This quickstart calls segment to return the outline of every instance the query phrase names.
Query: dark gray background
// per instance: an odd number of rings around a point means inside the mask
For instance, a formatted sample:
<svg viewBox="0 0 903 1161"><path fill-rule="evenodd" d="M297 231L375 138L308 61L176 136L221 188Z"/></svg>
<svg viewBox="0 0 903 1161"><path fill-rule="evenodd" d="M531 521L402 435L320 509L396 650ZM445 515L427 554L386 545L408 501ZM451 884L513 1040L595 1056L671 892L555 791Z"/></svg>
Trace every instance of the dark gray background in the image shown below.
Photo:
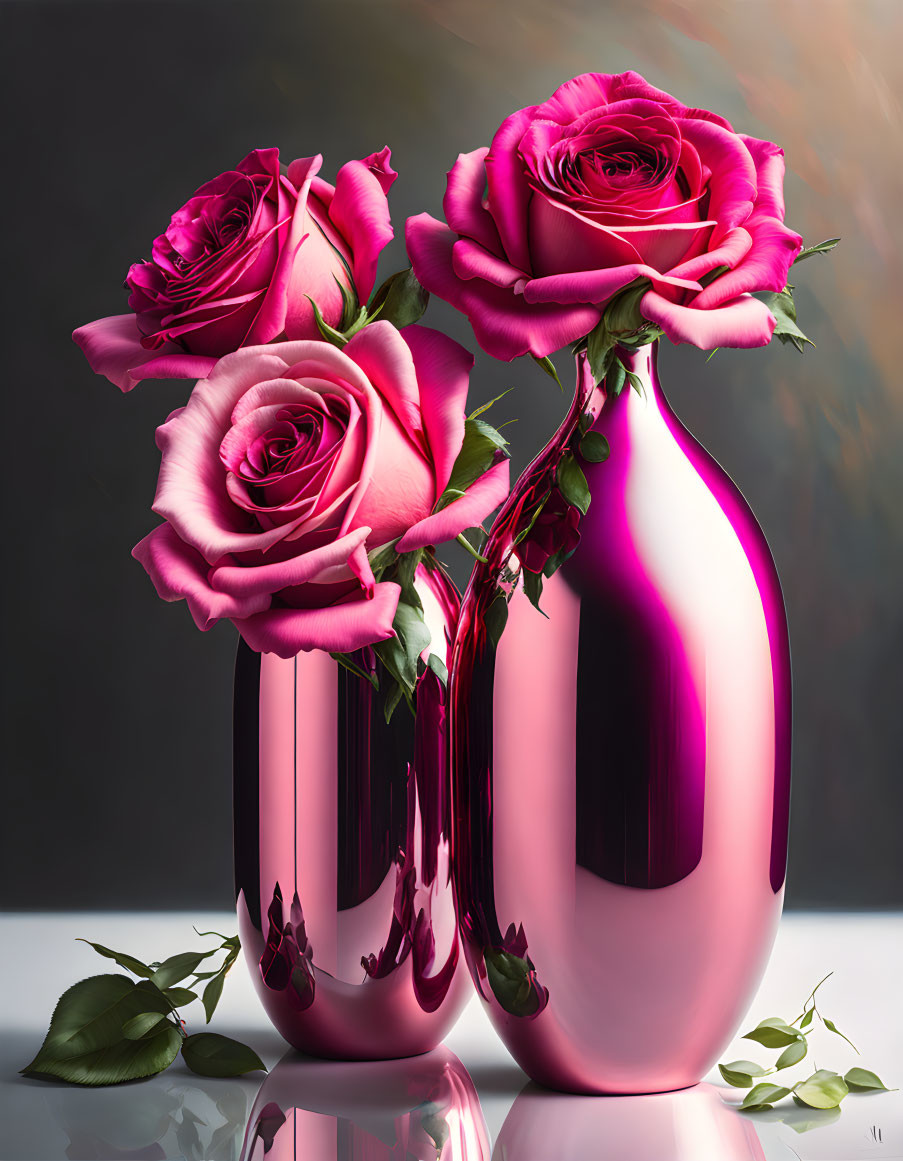
<svg viewBox="0 0 903 1161"><path fill-rule="evenodd" d="M680 417L733 475L765 527L783 580L791 625L796 697L794 784L788 901L795 906L903 906L901 640L903 397L897 372L901 262L901 7L893 0L681 4L677 0L358 3L41 3L0 3L0 74L6 123L3 291L3 709L7 770L2 809L0 905L6 908L230 907L230 686L235 637L229 625L200 636L185 607L163 604L128 551L156 522L150 510L158 462L153 430L185 397L188 385L148 381L127 398L92 373L68 336L75 325L125 309L124 274L192 191L256 146L279 145L285 160L323 151L327 178L345 161L390 143L400 176L391 197L398 235L407 214L440 208L445 172L459 152L484 143L508 111L543 99L572 73L636 68L689 103L722 111L743 130L784 143L788 154L788 219L810 242L841 233L841 249L798 270L800 322L818 345L801 358L790 348L720 353L709 363L692 347L662 351L662 377ZM475 402L517 384L495 415L517 418L514 466L522 467L563 411L565 401L528 360L505 366L482 356L472 381ZM467 324L436 302L427 318L474 349ZM398 239L385 257L384 274L405 264Z"/></svg>

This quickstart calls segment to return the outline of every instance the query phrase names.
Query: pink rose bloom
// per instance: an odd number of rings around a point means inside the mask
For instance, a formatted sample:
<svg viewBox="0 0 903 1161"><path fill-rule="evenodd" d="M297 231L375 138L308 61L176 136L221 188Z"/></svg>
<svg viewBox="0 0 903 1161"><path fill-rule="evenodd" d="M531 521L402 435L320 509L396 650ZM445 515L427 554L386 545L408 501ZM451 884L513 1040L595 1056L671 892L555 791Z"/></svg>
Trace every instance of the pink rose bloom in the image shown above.
<svg viewBox="0 0 903 1161"><path fill-rule="evenodd" d="M194 378L208 374L218 358L243 346L263 344L283 335L290 339L319 338L309 297L316 301L327 323L338 325L344 309L339 283L365 302L373 288L379 254L393 236L386 194L395 178L388 147L362 160L349 161L340 169L334 187L316 176L322 163L321 155L292 162L285 176L280 169L278 148L254 150L236 167L202 186L172 218L168 229L153 242L151 261L133 264L126 279L132 313L100 319L76 330L73 335L95 372L105 375L125 392L143 378Z"/></svg>
<svg viewBox="0 0 903 1161"><path fill-rule="evenodd" d="M540 358L588 334L614 294L638 277L651 281L639 311L676 343L689 342L706 349L721 346L752 347L769 343L776 321L753 291L780 291L803 240L783 225L783 152L776 145L735 132L726 120L714 113L688 108L632 71L618 75L584 74L565 84L544 104L519 110L503 122L489 148L461 155L448 176L444 207L447 225L423 214L408 221L407 245L416 276L424 286L468 315L479 342L490 355L507 360L529 352ZM708 279L721 266L728 271Z"/></svg>
<svg viewBox="0 0 903 1161"><path fill-rule="evenodd" d="M433 515L463 441L466 397L473 356L441 333L415 325L402 332L379 320L359 331L342 350L322 341L295 341L246 348L223 358L156 434L162 459L154 510L166 520L132 550L165 600L185 600L202 631L224 617L233 621L251 648L288 657L312 649L346 652L389 638L401 589L393 582L375 583L367 552L396 540L399 553L445 541L483 520L508 493L508 460L495 464L460 497Z"/></svg>

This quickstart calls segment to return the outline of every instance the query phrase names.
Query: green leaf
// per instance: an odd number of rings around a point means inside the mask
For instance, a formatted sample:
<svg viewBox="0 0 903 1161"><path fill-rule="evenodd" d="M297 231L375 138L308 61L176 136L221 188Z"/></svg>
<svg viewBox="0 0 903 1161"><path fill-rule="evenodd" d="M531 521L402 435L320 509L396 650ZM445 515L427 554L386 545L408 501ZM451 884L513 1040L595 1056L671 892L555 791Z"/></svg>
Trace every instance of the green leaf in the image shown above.
<svg viewBox="0 0 903 1161"><path fill-rule="evenodd" d="M113 960L120 966L138 976L147 978L153 974L151 969L141 961L127 954L111 950L97 943L78 937L77 941L84 942L94 949L97 953L106 958Z"/></svg>
<svg viewBox="0 0 903 1161"><path fill-rule="evenodd" d="M398 555L395 546L397 540L373 550L368 554L371 567L377 580L381 579L384 572L395 565Z"/></svg>
<svg viewBox="0 0 903 1161"><path fill-rule="evenodd" d="M267 1071L261 1059L251 1048L233 1039L214 1033L200 1033L186 1037L181 1047L182 1055L189 1068L198 1075L214 1077L233 1077L256 1071Z"/></svg>
<svg viewBox="0 0 903 1161"><path fill-rule="evenodd" d="M398 555L394 578L401 587L403 599L409 604L419 609L423 608L421 599L415 585L415 577L417 568L423 557L423 550L419 549L414 551Z"/></svg>
<svg viewBox="0 0 903 1161"><path fill-rule="evenodd" d="M618 397L622 392L626 379L626 370L621 361L613 358L610 365L605 378L605 391L608 396L612 398Z"/></svg>
<svg viewBox="0 0 903 1161"><path fill-rule="evenodd" d="M792 289L789 285L778 293L769 292L758 295L775 317L776 325L773 335L784 343L792 343L799 352L803 352L805 344L814 345L798 327L795 304L793 298Z"/></svg>
<svg viewBox="0 0 903 1161"><path fill-rule="evenodd" d="M823 254L828 253L834 249L840 241L840 238L831 238L810 247L803 248L794 260L794 265L816 254Z"/></svg>
<svg viewBox="0 0 903 1161"><path fill-rule="evenodd" d="M524 591L531 603L543 616L547 616L541 608L539 602L541 598L543 587L543 580L542 575L534 573L524 569L522 572L522 581Z"/></svg>
<svg viewBox="0 0 903 1161"><path fill-rule="evenodd" d="M22 1070L24 1074L51 1076L73 1083L91 1085L113 1084L155 1074L168 1067L177 1054L181 1036L174 1024L164 1020L159 1034L139 1040L127 1039L123 1027L136 1017L151 1012L166 1015L171 1009L163 994L149 980L138 983L122 975L99 975L79 982L65 992L56 1005L44 1043L33 1061Z"/></svg>
<svg viewBox="0 0 903 1161"><path fill-rule="evenodd" d="M487 609L483 619L489 638L495 648L497 648L508 618L508 602L503 592L499 591Z"/></svg>
<svg viewBox="0 0 903 1161"><path fill-rule="evenodd" d="M848 1093L849 1089L843 1077L836 1073L828 1070L819 1070L810 1077L794 1086L793 1093L801 1101L810 1107L824 1109L836 1107Z"/></svg>
<svg viewBox="0 0 903 1161"><path fill-rule="evenodd" d="M125 1038L131 1040L139 1040L152 1029L157 1028L161 1021L167 1020L165 1016L158 1012L145 1012L130 1019L123 1024L122 1032Z"/></svg>
<svg viewBox="0 0 903 1161"><path fill-rule="evenodd" d="M787 1088L769 1083L763 1083L757 1085L749 1092L741 1103L739 1108L747 1111L760 1109L768 1107L789 1095L791 1090Z"/></svg>
<svg viewBox="0 0 903 1161"><path fill-rule="evenodd" d="M326 323L316 302L308 295L306 295L313 309L316 325L322 337L340 349L347 344L347 340L342 333Z"/></svg>
<svg viewBox="0 0 903 1161"><path fill-rule="evenodd" d="M579 452L584 459L590 462L603 462L610 456L610 446L605 436L601 432L589 431L582 438L579 443Z"/></svg>
<svg viewBox="0 0 903 1161"><path fill-rule="evenodd" d="M529 978L533 968L529 961L502 950L489 949L484 952L488 983L501 1007L512 1015L521 1016L528 1016L536 1012L541 999Z"/></svg>
<svg viewBox="0 0 903 1161"><path fill-rule="evenodd" d="M556 481L561 492L566 501L585 515L588 510L591 500L589 489L585 476L573 453L566 452L559 461L556 470Z"/></svg>
<svg viewBox="0 0 903 1161"><path fill-rule="evenodd" d="M748 1088L752 1085L754 1077L765 1075L768 1070L749 1060L738 1060L725 1065L719 1064L719 1070L724 1080L732 1086L740 1088Z"/></svg>
<svg viewBox="0 0 903 1161"><path fill-rule="evenodd" d="M779 1018L769 1018L759 1023L756 1028L745 1034L742 1038L753 1040L768 1048L782 1048L798 1041L803 1034Z"/></svg>
<svg viewBox="0 0 903 1161"><path fill-rule="evenodd" d="M403 693L409 696L413 694L418 674L418 663L420 655L430 642L431 636L424 619L423 610L410 604L402 597L399 601L393 623L396 636L377 644L373 647L391 675L396 679Z"/></svg>
<svg viewBox="0 0 903 1161"><path fill-rule="evenodd" d="M644 296L652 288L649 279L639 277L621 289L611 300L604 313L603 323L616 342L621 342L636 336L644 340L643 331L650 325L640 312L640 304Z"/></svg>
<svg viewBox="0 0 903 1161"><path fill-rule="evenodd" d="M436 676L443 686L447 686L448 682L448 670L444 661L435 653L431 652L427 659L427 666Z"/></svg>
<svg viewBox="0 0 903 1161"><path fill-rule="evenodd" d="M604 317L589 334L587 338L587 357L594 380L596 384L601 384L605 379L614 356L614 340L606 327Z"/></svg>
<svg viewBox="0 0 903 1161"><path fill-rule="evenodd" d="M480 406L471 413L467 418L472 419L476 419L487 411L508 394L512 392L516 388L512 387L507 389L486 403Z"/></svg>
<svg viewBox="0 0 903 1161"><path fill-rule="evenodd" d="M171 987L163 990L163 993L173 1006L178 1007L191 1003L198 998L196 992L190 989L181 987Z"/></svg>
<svg viewBox="0 0 903 1161"><path fill-rule="evenodd" d="M642 380L637 374L631 371L622 363L620 363L627 380L640 397L643 397L644 391Z"/></svg>
<svg viewBox="0 0 903 1161"><path fill-rule="evenodd" d="M209 1024L223 991L226 971L221 969L206 985L203 994L202 1001L206 1017L206 1022Z"/></svg>
<svg viewBox="0 0 903 1161"><path fill-rule="evenodd" d="M403 690L400 684L396 680L391 687L384 703L383 711L385 723L389 724L395 711L403 696Z"/></svg>
<svg viewBox="0 0 903 1161"><path fill-rule="evenodd" d="M392 274L380 287L371 300L368 310L371 318L377 314L381 320L389 321L399 329L418 321L426 310L429 300L429 292L419 283L411 268Z"/></svg>
<svg viewBox="0 0 903 1161"><path fill-rule="evenodd" d="M779 1055L775 1066L778 1071L796 1064L806 1057L808 1047L806 1038L802 1038L791 1044Z"/></svg>
<svg viewBox="0 0 903 1161"><path fill-rule="evenodd" d="M851 1040L837 1028L833 1021L825 1017L821 1017L823 1023L828 1030L844 1039L858 1054L858 1050Z"/></svg>
<svg viewBox="0 0 903 1161"><path fill-rule="evenodd" d="M203 960L218 953L218 948L205 952L186 952L177 954L165 960L150 978L153 983L160 989L165 989L191 975Z"/></svg>
<svg viewBox="0 0 903 1161"><path fill-rule="evenodd" d="M561 387L562 387L561 381L551 358L547 356L540 358L534 355L530 355L535 363Z"/></svg>
<svg viewBox="0 0 903 1161"><path fill-rule="evenodd" d="M815 1009L814 1007L806 1011L803 1015L800 1021L800 1028L802 1029L808 1027L812 1022Z"/></svg>
<svg viewBox="0 0 903 1161"><path fill-rule="evenodd" d="M853 1067L844 1076L844 1080L851 1091L897 1091L888 1089L874 1072L858 1067Z"/></svg>
<svg viewBox="0 0 903 1161"><path fill-rule="evenodd" d="M335 281L339 289L343 304L343 311L339 329L343 333L347 332L357 317L363 312L359 306L356 296L343 281L334 276Z"/></svg>
<svg viewBox="0 0 903 1161"><path fill-rule="evenodd" d="M444 492L435 506L435 511L439 511L461 495L494 464L501 454L507 457L507 442L497 430L480 418L470 418L465 421L464 439Z"/></svg>

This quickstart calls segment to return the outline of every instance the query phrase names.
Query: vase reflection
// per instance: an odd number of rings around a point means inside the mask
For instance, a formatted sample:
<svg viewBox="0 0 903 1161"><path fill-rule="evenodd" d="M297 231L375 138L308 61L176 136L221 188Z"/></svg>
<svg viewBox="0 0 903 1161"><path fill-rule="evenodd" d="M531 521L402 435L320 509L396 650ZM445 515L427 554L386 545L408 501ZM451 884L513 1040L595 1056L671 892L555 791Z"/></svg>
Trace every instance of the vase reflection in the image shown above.
<svg viewBox="0 0 903 1161"><path fill-rule="evenodd" d="M492 1161L644 1161L765 1161L765 1154L753 1123L724 1102L716 1088L703 1084L678 1092L642 1096L592 1097L552 1093L531 1083L517 1097L502 1127L492 1155Z"/></svg>
<svg viewBox="0 0 903 1161"><path fill-rule="evenodd" d="M374 1062L338 1062L314 1060L290 1052L267 1077L256 1098L245 1134L240 1161L358 1161L490 1161L489 1141L476 1091L464 1066L448 1049L441 1047L419 1058Z"/></svg>

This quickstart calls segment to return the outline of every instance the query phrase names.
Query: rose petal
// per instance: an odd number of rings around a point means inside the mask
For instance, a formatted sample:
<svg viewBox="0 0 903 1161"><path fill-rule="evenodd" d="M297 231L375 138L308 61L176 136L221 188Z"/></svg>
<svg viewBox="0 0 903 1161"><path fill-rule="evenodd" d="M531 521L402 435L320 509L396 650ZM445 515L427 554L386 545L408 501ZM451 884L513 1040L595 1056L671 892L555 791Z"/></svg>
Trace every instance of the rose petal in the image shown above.
<svg viewBox="0 0 903 1161"><path fill-rule="evenodd" d="M294 266L307 232L307 204L312 179L318 172L322 164L322 155L318 154L312 157L293 161L289 168L289 180L296 191L296 199L287 236L284 240L264 301L247 336L246 346L271 341L285 329L288 306L288 297Z"/></svg>
<svg viewBox="0 0 903 1161"><path fill-rule="evenodd" d="M355 362L370 382L379 392L392 409L404 429L418 446L426 452L421 409L420 391L411 350L398 330L387 321L377 320L355 334L342 352Z"/></svg>
<svg viewBox="0 0 903 1161"><path fill-rule="evenodd" d="M711 169L710 190L711 195L707 212L709 218L714 219L723 231L744 224L753 208L756 196L756 169L749 151L735 134L714 122L687 118L680 121L681 134L696 147L702 163Z"/></svg>
<svg viewBox="0 0 903 1161"><path fill-rule="evenodd" d="M169 343L151 352L141 346L141 337L134 314L130 313L96 320L75 330L71 336L84 353L93 371L106 377L124 392L132 390L143 378L199 378L208 373L216 363L215 358L190 354Z"/></svg>
<svg viewBox="0 0 903 1161"><path fill-rule="evenodd" d="M236 598L251 598L262 595L271 596L282 589L314 581L326 570L341 565L348 565L353 555L364 543L370 532L370 528L362 527L328 544L276 563L247 566L229 564L217 565L209 572L209 582L212 589Z"/></svg>
<svg viewBox="0 0 903 1161"><path fill-rule="evenodd" d="M777 322L764 303L748 295L742 295L719 308L706 310L676 305L654 291L649 291L641 300L640 309L643 316L660 326L671 341L678 344L686 341L707 350L717 347L749 348L768 345Z"/></svg>
<svg viewBox="0 0 903 1161"><path fill-rule="evenodd" d="M486 181L485 159L489 148L482 148L469 153L460 155L447 176L447 186L443 201L443 210L449 226L462 236L472 239L494 255L500 255L503 251L497 228L490 213L482 203Z"/></svg>
<svg viewBox="0 0 903 1161"><path fill-rule="evenodd" d="M520 269L532 271L527 235L527 209L530 197L530 189L523 171L523 165L517 152L519 141L530 125L536 109L529 107L518 111L505 119L494 136L484 161L488 191L487 199L503 248L503 256Z"/></svg>
<svg viewBox="0 0 903 1161"><path fill-rule="evenodd" d="M639 263L601 270L592 270L533 279L526 282L523 287L523 294L527 302L582 303L604 304L616 292L637 278L649 278L655 289L661 290L666 287L695 290L701 289L698 282L669 275L662 275L652 267Z"/></svg>
<svg viewBox="0 0 903 1161"><path fill-rule="evenodd" d="M722 265L734 267L747 252L752 244L752 239L748 231L740 226L727 232L719 245L715 248L681 263L670 271L671 276L690 279L698 279Z"/></svg>
<svg viewBox="0 0 903 1161"><path fill-rule="evenodd" d="M740 139L746 146L753 160L756 169L757 181L756 213L776 218L783 222L785 214L783 184L785 172L784 151L773 143L748 136L744 134L739 134Z"/></svg>
<svg viewBox="0 0 903 1161"><path fill-rule="evenodd" d="M185 599L195 622L202 631L208 631L219 619L251 616L269 607L271 599L270 592L227 593L213 589L208 581L208 567L202 556L183 541L167 522L156 528L133 548L132 555L143 565L161 598L170 602Z"/></svg>
<svg viewBox="0 0 903 1161"><path fill-rule="evenodd" d="M301 651L321 650L346 653L390 638L395 634L392 626L400 595L400 586L392 582L382 582L375 585L372 599L360 598L319 609L276 608L245 619L235 619L234 623L249 646L255 651L275 654L288 659Z"/></svg>
<svg viewBox="0 0 903 1161"><path fill-rule="evenodd" d="M453 266L455 274L460 278L465 279L479 278L501 287L510 288L528 276L525 272L494 256L477 243L465 238L455 242L453 249Z"/></svg>
<svg viewBox="0 0 903 1161"><path fill-rule="evenodd" d="M441 332L415 324L404 329L402 336L412 352L419 388L424 427L435 470L436 496L440 495L448 482L455 461L463 445L466 401L469 387L469 376L474 364L474 358L465 348Z"/></svg>
<svg viewBox="0 0 903 1161"><path fill-rule="evenodd" d="M337 173L334 196L329 209L329 217L349 244L352 252L352 271L358 298L365 303L373 288L379 255L394 236L387 199L387 192L397 175L390 165L391 152L388 147L361 160L349 161Z"/></svg>
<svg viewBox="0 0 903 1161"><path fill-rule="evenodd" d="M482 348L496 358L509 360L529 352L541 358L588 334L600 319L601 311L581 305L565 306L546 304L531 305L525 302L523 296L480 280L461 280L453 271L453 247L457 237L448 227L425 214L408 219L406 241L416 276L425 287L467 315Z"/></svg>
<svg viewBox="0 0 903 1161"><path fill-rule="evenodd" d="M411 527L399 541L396 551L407 552L430 545L437 545L454 538L468 528L478 526L509 494L509 461L505 459L492 467L472 484L463 495L438 512L431 515Z"/></svg>
<svg viewBox="0 0 903 1161"><path fill-rule="evenodd" d="M735 298L742 293L752 291L781 291L786 285L789 269L802 246L802 237L774 218L753 216L744 226L752 238L752 246L736 266L713 281L693 301L693 307L702 310L709 310Z"/></svg>

